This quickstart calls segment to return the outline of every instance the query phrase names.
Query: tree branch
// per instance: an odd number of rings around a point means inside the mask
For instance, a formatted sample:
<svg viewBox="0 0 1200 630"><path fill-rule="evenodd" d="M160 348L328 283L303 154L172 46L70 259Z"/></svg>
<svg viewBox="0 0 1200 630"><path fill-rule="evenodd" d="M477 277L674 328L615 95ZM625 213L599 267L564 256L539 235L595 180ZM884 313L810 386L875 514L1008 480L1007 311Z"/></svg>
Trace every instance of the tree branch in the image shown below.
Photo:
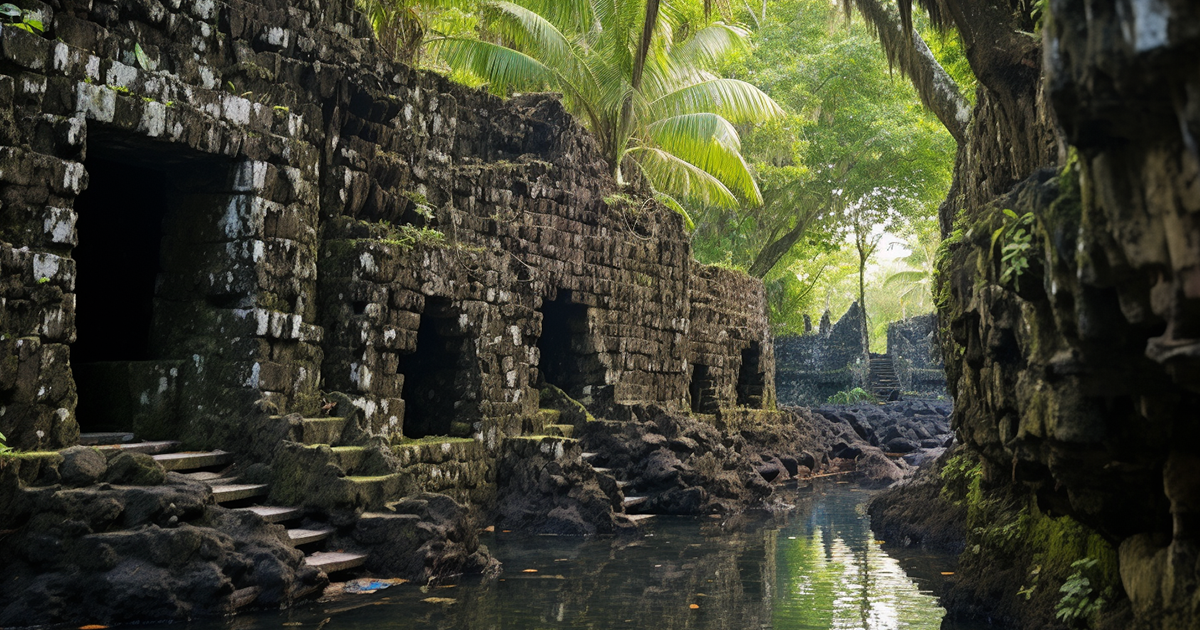
<svg viewBox="0 0 1200 630"><path fill-rule="evenodd" d="M920 35L912 29L907 37L900 18L894 11L879 0L842 0L848 6L852 2L869 26L873 28L892 66L898 68L903 76L908 77L924 105L934 113L959 144L965 143L971 108L961 93L958 85L938 62Z"/></svg>

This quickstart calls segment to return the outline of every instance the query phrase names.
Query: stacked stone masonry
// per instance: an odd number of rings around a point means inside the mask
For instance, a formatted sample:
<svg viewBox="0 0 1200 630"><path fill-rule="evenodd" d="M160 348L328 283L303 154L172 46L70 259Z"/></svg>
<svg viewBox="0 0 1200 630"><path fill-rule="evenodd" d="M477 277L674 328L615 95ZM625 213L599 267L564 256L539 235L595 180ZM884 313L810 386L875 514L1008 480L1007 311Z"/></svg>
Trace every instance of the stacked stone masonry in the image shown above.
<svg viewBox="0 0 1200 630"><path fill-rule="evenodd" d="M80 430L133 429L141 436L182 439L187 446L237 448L254 413L320 415L331 391L344 392L362 412L372 433L394 439L413 432L474 438L493 451L538 412L541 383L556 384L600 414L637 401L708 412L717 408L774 406L773 353L760 281L693 262L679 216L619 192L590 136L550 96L528 95L505 101L381 59L366 23L348 1L72 0L22 1L48 28L42 35L0 27L0 430L17 449L53 449L75 444ZM440 397L409 402L404 388L419 379L438 379Z"/></svg>

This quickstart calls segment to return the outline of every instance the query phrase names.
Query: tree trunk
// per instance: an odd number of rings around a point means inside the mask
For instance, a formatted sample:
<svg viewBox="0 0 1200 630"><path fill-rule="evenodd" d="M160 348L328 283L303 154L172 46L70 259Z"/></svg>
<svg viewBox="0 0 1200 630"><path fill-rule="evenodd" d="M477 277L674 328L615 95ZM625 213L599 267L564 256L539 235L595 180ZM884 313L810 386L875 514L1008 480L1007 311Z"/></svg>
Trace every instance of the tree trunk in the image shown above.
<svg viewBox="0 0 1200 630"><path fill-rule="evenodd" d="M805 216L798 218L796 225L782 236L766 245L755 258L748 272L752 277L764 278L791 249L794 245L805 232L815 217L820 215L827 207L827 205L814 212L809 213Z"/></svg>

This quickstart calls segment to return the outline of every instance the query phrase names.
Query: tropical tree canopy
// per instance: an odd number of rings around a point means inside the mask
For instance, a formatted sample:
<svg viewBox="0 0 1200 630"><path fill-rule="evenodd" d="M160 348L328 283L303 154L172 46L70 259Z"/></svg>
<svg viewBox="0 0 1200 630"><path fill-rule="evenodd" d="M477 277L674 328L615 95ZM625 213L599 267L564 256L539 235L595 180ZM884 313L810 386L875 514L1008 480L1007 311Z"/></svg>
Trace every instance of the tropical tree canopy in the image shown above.
<svg viewBox="0 0 1200 630"><path fill-rule="evenodd" d="M650 0L521 0L480 2L483 32L481 37L444 37L431 41L432 48L452 69L478 77L496 92L548 89L562 92L566 107L586 124L595 135L619 182L624 182L625 171L635 167L670 206L682 210L676 200L728 208L762 204L762 195L743 154L737 126L780 118L784 111L766 94L748 82L722 77L714 71L728 55L749 48L749 32L740 25L714 20L697 24L686 3Z"/></svg>

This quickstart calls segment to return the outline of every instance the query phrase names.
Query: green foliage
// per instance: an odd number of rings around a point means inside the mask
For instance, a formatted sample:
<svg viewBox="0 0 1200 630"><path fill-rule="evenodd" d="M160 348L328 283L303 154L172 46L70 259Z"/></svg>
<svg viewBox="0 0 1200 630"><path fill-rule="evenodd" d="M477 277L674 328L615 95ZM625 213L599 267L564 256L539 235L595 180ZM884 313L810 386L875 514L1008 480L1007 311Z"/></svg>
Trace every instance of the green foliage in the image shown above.
<svg viewBox="0 0 1200 630"><path fill-rule="evenodd" d="M1060 589L1063 594L1056 608L1056 618L1070 624L1080 620L1088 620L1098 615L1106 603L1113 598L1112 586L1107 587L1101 592L1095 587L1093 581L1099 571L1097 558L1087 557L1074 562L1070 565L1076 571L1069 576Z"/></svg>
<svg viewBox="0 0 1200 630"><path fill-rule="evenodd" d="M760 86L785 109L786 115L743 132L743 152L758 178L765 203L760 209L706 207L695 211L694 253L703 263L724 260L749 270L764 248L797 228L802 234L764 276L776 334L802 333L806 313L814 322L827 307L837 318L858 296L857 261L850 240L857 224L860 234L873 239L877 225L890 224L890 233L907 235L910 222L931 216L950 184L955 142L938 120L922 108L910 83L892 72L871 31L860 22L847 23L836 4L812 0L778 0L769 4L765 17L741 13L742 20L758 23L754 48L731 54L721 73ZM890 314L877 312L868 293L868 314L875 327L886 326ZM898 314L916 298L916 292L902 299L888 298ZM883 279L869 264L868 290L879 289ZM946 49L962 53L954 39L946 39ZM885 291L902 293L909 287L894 286Z"/></svg>
<svg viewBox="0 0 1200 630"><path fill-rule="evenodd" d="M455 33L462 29L471 29L474 25L473 17L468 11L477 4L477 0L355 0L355 6L368 20L377 36L380 46L386 54L395 60L411 65L417 63L423 44L430 33Z"/></svg>
<svg viewBox="0 0 1200 630"><path fill-rule="evenodd" d="M447 36L432 39L429 47L459 76L477 77L498 94L530 90L554 89L562 93L565 106L595 134L618 182L623 182L623 167L632 165L658 192L696 204L739 207L742 199L757 206L763 198L742 153L738 125L748 125L781 116L783 112L769 96L747 82L719 77L714 70L724 58L749 46L749 32L742 26L716 21L701 24L689 22L688 1L663 1L640 80L636 79L645 8L643 0L522 0L518 2L488 1L480 3L481 28L477 37ZM668 202L677 212L682 207Z"/></svg>
<svg viewBox="0 0 1200 630"><path fill-rule="evenodd" d="M412 225L407 224L398 226L389 226L387 238L381 239L384 243L397 246L404 250L410 250L417 246L438 247L444 247L446 243L445 235L439 231L426 227L419 228Z"/></svg>
<svg viewBox="0 0 1200 630"><path fill-rule="evenodd" d="M964 453L952 457L945 463L940 472L940 477L943 483L940 494L948 501L957 505L961 505L971 496L978 497L981 491L980 484L982 476L982 464L969 453Z"/></svg>
<svg viewBox="0 0 1200 630"><path fill-rule="evenodd" d="M6 442L6 438L3 433L0 433L0 454L9 452L13 450L11 447L7 446Z"/></svg>
<svg viewBox="0 0 1200 630"><path fill-rule="evenodd" d="M860 387L856 387L852 389L840 391L831 396L827 399L827 403L832 404L850 404L862 402L878 402L874 395Z"/></svg>
<svg viewBox="0 0 1200 630"><path fill-rule="evenodd" d="M36 34L40 34L44 32L44 25L42 21L33 17L34 13L30 11L22 9L10 3L0 4L0 19L6 25Z"/></svg>
<svg viewBox="0 0 1200 630"><path fill-rule="evenodd" d="M997 244L1001 246L1001 267L1000 284L1006 284L1012 281L1014 288L1019 289L1020 276L1030 268L1029 258L1033 249L1033 233L1035 216L1030 212L1019 216L1010 209L1004 209L1003 213L1005 218L1003 224L992 233L991 248L993 252Z"/></svg>

